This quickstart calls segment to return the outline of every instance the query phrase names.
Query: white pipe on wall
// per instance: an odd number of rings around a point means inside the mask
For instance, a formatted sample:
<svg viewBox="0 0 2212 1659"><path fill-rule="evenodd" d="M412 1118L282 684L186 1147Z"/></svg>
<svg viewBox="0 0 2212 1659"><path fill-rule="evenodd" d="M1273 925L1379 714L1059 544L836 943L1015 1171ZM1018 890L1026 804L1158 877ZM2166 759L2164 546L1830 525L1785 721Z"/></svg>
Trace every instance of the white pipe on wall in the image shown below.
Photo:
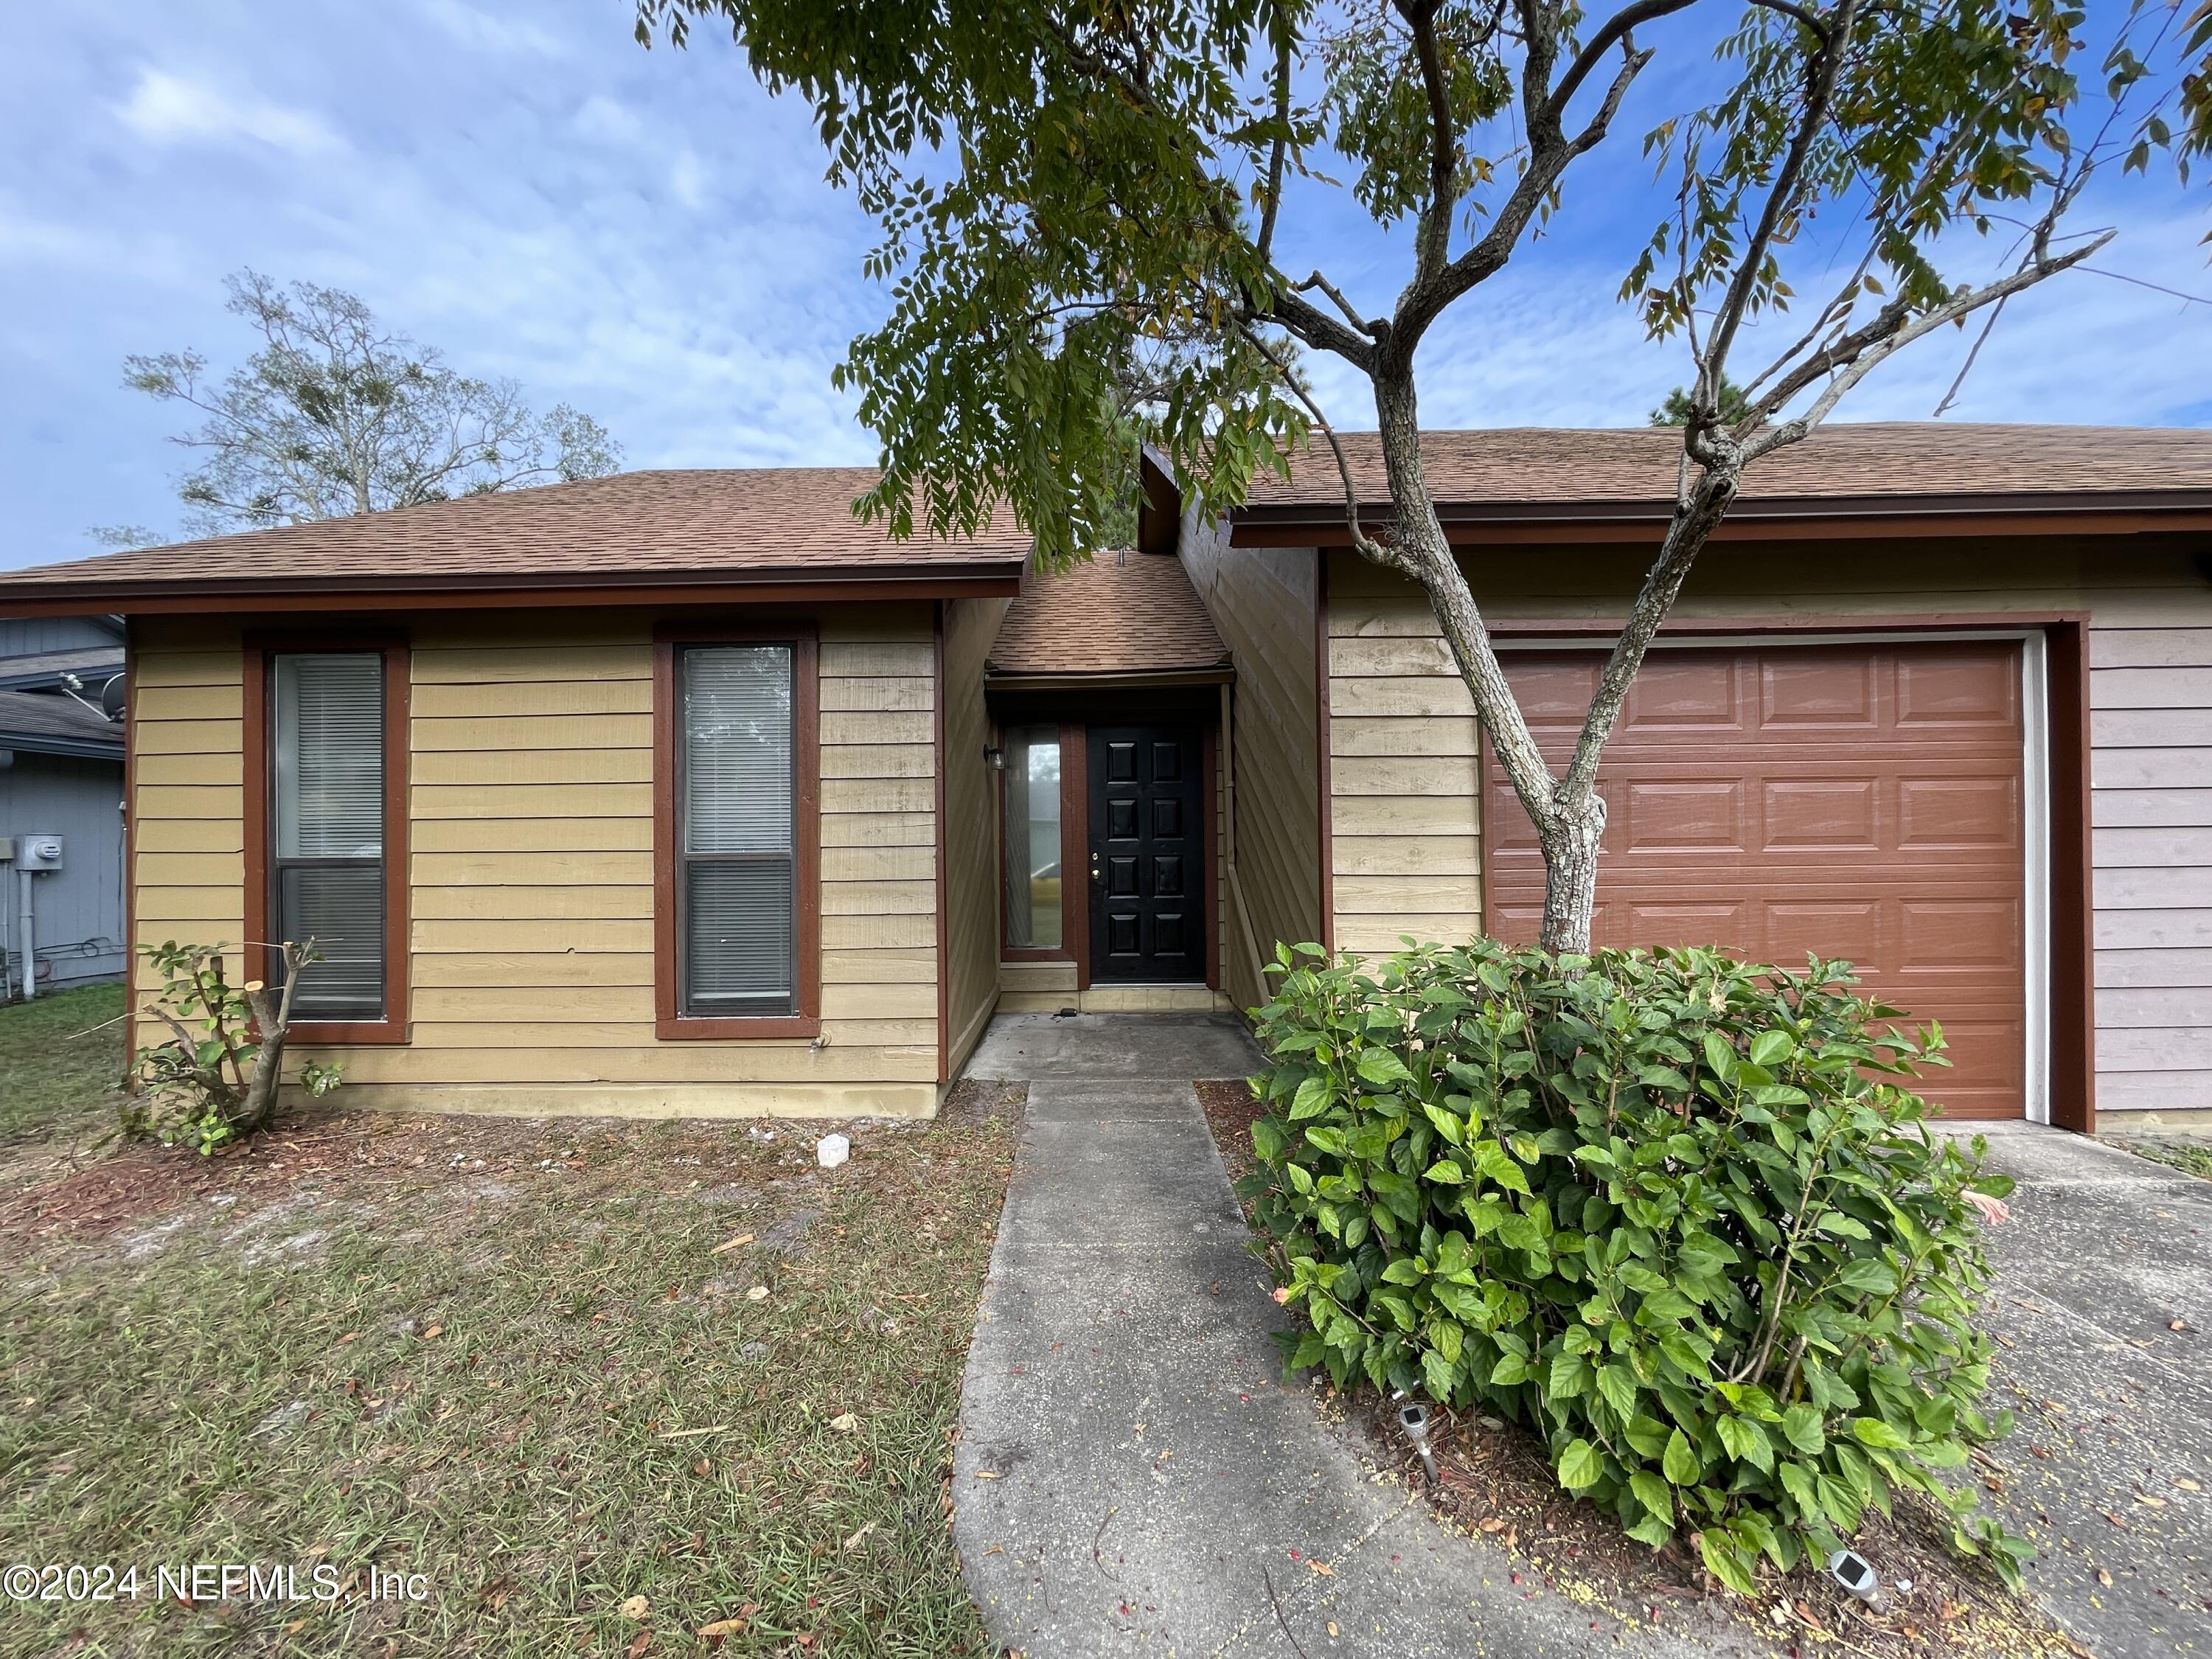
<svg viewBox="0 0 2212 1659"><path fill-rule="evenodd" d="M22 965L22 994L27 1003L37 995L37 966L35 954L35 932L33 894L34 872L27 869L18 869L16 874L20 884L21 924Z"/></svg>

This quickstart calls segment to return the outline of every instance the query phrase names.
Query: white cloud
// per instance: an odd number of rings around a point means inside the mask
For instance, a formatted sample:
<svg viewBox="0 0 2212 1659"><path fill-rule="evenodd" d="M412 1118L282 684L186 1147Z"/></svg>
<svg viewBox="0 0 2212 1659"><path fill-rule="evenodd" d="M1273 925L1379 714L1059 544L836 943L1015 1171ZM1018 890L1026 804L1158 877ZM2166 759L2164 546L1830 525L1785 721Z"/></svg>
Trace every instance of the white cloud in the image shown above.
<svg viewBox="0 0 2212 1659"><path fill-rule="evenodd" d="M143 137L161 143L249 139L301 155L344 149L343 140L314 115L280 106L252 95L228 94L203 82L190 81L161 70L143 70L130 97L116 112L122 122Z"/></svg>
<svg viewBox="0 0 2212 1659"><path fill-rule="evenodd" d="M574 120L577 131L584 136L623 145L635 145L643 141L644 125L632 111L617 100L601 94L594 94L582 103Z"/></svg>
<svg viewBox="0 0 2212 1659"><path fill-rule="evenodd" d="M703 209L708 204L710 183L707 169L696 153L687 149L678 155L671 171L670 187L678 201L695 212Z"/></svg>
<svg viewBox="0 0 2212 1659"><path fill-rule="evenodd" d="M510 53L557 58L565 55L566 47L556 36L527 20L493 15L459 0L421 0L420 11L465 46Z"/></svg>

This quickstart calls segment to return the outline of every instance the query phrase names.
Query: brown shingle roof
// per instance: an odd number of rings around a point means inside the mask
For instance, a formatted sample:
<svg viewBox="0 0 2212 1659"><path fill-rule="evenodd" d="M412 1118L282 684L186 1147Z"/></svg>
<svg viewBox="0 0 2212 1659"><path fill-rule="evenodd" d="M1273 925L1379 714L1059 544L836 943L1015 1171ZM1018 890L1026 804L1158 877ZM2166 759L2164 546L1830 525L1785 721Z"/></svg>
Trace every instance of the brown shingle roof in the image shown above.
<svg viewBox="0 0 2212 1659"><path fill-rule="evenodd" d="M1007 613L987 660L989 671L999 675L1029 676L1167 672L1217 668L1228 664L1229 654L1177 557L1118 550L1102 552L1058 574L1031 573Z"/></svg>
<svg viewBox="0 0 2212 1659"><path fill-rule="evenodd" d="M92 600L142 593L574 586L756 579L772 573L801 577L957 574L990 566L1000 576L1017 572L1031 543L1004 508L985 534L971 540L891 542L882 526L854 520L850 503L878 477L867 467L640 471L125 552L0 574L0 613L9 599L81 592Z"/></svg>
<svg viewBox="0 0 2212 1659"><path fill-rule="evenodd" d="M1981 505L2013 507L2112 505L2118 499L2184 491L2212 507L2212 430L1924 422L1836 423L1759 462L1747 474L1737 511L1784 513L1849 504L1861 510L1898 512ZM1438 506L1501 517L1640 516L1671 504L1682 440L1679 430L1650 428L1578 430L1521 428L1426 433L1423 441L1425 471ZM1316 439L1294 465L1291 478L1255 480L1247 513L1253 517L1297 519L1341 513L1342 483L1328 447ZM1340 434L1364 504L1387 502L1377 434Z"/></svg>

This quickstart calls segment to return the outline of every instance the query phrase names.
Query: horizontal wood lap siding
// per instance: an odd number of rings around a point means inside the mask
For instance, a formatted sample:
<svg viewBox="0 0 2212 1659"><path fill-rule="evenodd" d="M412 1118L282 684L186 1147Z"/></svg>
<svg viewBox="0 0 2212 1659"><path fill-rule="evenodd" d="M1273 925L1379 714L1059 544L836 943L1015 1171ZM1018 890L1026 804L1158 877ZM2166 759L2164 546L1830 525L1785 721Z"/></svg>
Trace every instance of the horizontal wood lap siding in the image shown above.
<svg viewBox="0 0 2212 1659"><path fill-rule="evenodd" d="M1712 548L1701 560L1676 614L1682 621L1780 617L1848 627L1863 617L1941 617L1966 626L1979 616L2058 611L2089 614L2098 1104L2106 1109L2212 1107L2212 1044L2199 1014L2212 1012L2212 594L2185 538L2142 538L1834 544L1815 557L1747 543ZM1448 684L1423 684L1453 673L1425 598L1412 586L1342 551L1330 563L1334 805L1370 795L1395 802L1401 835L1478 834L1474 729ZM1519 550L1469 552L1469 574L1486 613L1508 629L1518 620L1618 617L1641 580L1644 550L1594 546L1532 557ZM1480 925L1480 879L1438 873L1337 876L1338 939L1349 948L1388 949L1402 920L1437 915L1443 921L1403 930L1445 939Z"/></svg>
<svg viewBox="0 0 2212 1659"><path fill-rule="evenodd" d="M934 668L929 605L872 602L829 609L818 617L823 807L820 888L823 1047L801 1040L659 1042L653 1017L652 617L550 613L424 616L411 624L411 1041L404 1047L317 1049L344 1061L347 1092L361 1104L538 1112L926 1111L938 1076L934 851ZM243 922L241 638L237 626L156 618L138 625L134 727L147 741L133 783L136 939L240 940Z"/></svg>
<svg viewBox="0 0 2212 1659"><path fill-rule="evenodd" d="M1237 673L1232 704L1235 881L1222 881L1226 931L1221 965L1224 988L1239 1009L1255 1006L1268 994L1252 967L1253 954L1271 960L1276 944L1318 940L1322 932L1317 680L1316 640L1318 564L1311 549L1232 549L1217 532L1187 518L1180 551L1186 570L1230 652ZM1237 911L1239 892L1250 929Z"/></svg>
<svg viewBox="0 0 2212 1659"><path fill-rule="evenodd" d="M1359 572L1338 565L1330 573L1332 603L1329 641L1332 817L1337 945L1362 954L1400 949L1403 936L1454 943L1480 932L1481 905L1480 752L1473 702L1425 605L1415 592L1412 614L1401 605L1379 605Z"/></svg>
<svg viewBox="0 0 2212 1659"><path fill-rule="evenodd" d="M2144 625L2107 625L2100 613L2090 633L2094 925L2100 1106L2108 1110L2212 1109L2212 596L2200 583Z"/></svg>
<svg viewBox="0 0 2212 1659"><path fill-rule="evenodd" d="M831 728L831 711L931 709L930 612L919 605L856 606L823 612L817 625L823 807L820 881L823 1048L799 1037L657 1042L653 1015L653 662L652 618L428 618L416 634L416 1040L407 1055L349 1056L349 1082L439 1087L423 1103L451 1097L493 1106L526 1094L543 1109L651 1109L657 1085L740 1085L736 1095L669 1097L669 1109L862 1109L854 1086L909 1085L909 1109L936 1074L930 743L891 738L872 720ZM918 799L870 799L873 785L922 782Z"/></svg>
<svg viewBox="0 0 2212 1659"><path fill-rule="evenodd" d="M244 822L241 755L243 696L242 645L237 627L153 619L134 624L131 720L131 963L129 972L136 1005L143 1007L160 981L134 947L167 941L230 945L229 966L234 978L244 973ZM150 1042L155 1028L140 1021L137 1039Z"/></svg>

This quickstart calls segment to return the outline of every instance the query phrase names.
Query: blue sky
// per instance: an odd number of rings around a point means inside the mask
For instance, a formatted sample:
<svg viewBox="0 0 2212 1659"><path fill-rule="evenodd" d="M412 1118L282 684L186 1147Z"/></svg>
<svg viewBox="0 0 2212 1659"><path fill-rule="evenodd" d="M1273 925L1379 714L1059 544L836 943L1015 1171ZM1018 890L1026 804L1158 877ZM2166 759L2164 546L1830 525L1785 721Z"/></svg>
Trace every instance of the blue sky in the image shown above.
<svg viewBox="0 0 2212 1659"><path fill-rule="evenodd" d="M0 568L84 555L93 524L178 525L176 411L120 388L123 356L194 345L225 368L247 349L222 303L222 277L241 266L347 289L469 372L515 376L540 405L567 399L598 416L624 445L629 466L867 462L875 449L828 378L848 339L881 315L884 296L859 274L871 228L852 202L827 185L805 112L763 94L722 34L702 29L685 53L636 47L625 0L79 0L0 10ZM1684 374L1678 348L1650 345L1611 295L1654 216L1634 139L1680 99L1699 59L1662 55L1623 118L1621 160L1577 179L1561 234L1540 242L1437 331L1422 359L1424 417L1432 425L1634 424ZM2108 278L2079 275L2014 306L1956 410L1958 418L2212 424L2212 311ZM2192 293L2212 294L2200 238L2212 193L2182 194L2162 179L2108 193L2081 222L2121 228L2104 267ZM1346 198L1314 192L1286 223L1291 262L1320 263L1379 306L1403 260L1402 239L1378 236ZM1935 340L1867 384L1844 410L1855 418L1925 417L1956 369L1962 344ZM1317 380L1341 425L1371 425L1354 386L1322 364Z"/></svg>

